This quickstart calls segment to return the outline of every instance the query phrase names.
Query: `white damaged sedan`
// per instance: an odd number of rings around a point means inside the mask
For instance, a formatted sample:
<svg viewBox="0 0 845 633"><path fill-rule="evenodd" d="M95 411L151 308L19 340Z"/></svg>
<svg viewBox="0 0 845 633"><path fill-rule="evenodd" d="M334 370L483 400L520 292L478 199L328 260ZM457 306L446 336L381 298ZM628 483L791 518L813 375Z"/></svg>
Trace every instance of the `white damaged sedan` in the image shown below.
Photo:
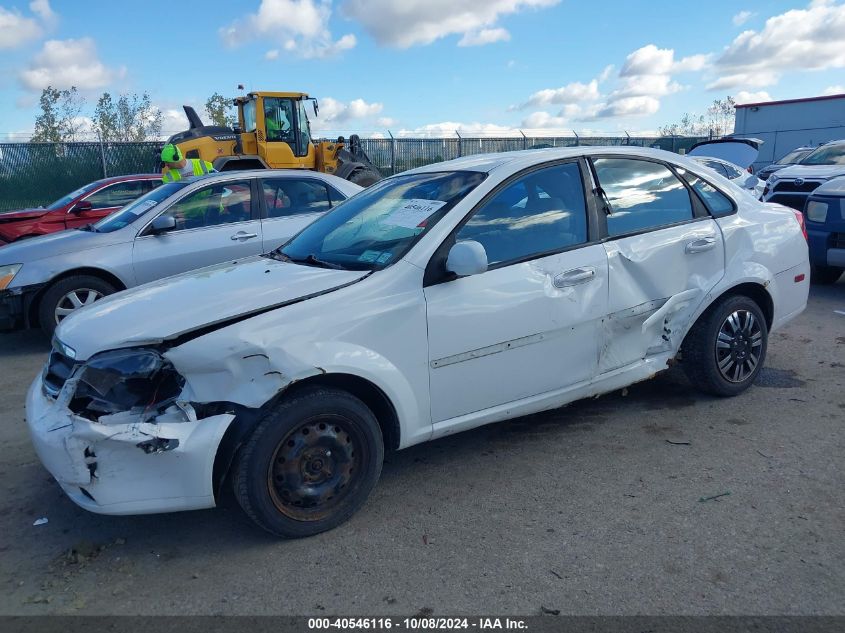
<svg viewBox="0 0 845 633"><path fill-rule="evenodd" d="M696 387L721 396L736 396L751 385L764 362L769 334L805 309L809 285L808 254L801 213L753 200L742 190L689 159L662 151L629 147L580 147L473 156L420 168L380 181L320 218L275 252L188 273L119 293L80 310L59 324L49 361L27 394L27 420L37 454L71 499L88 510L111 515L212 508L223 484L230 481L241 506L258 525L279 536L307 536L338 526L362 506L380 476L384 453L478 426L555 407L650 378L678 359Z"/></svg>

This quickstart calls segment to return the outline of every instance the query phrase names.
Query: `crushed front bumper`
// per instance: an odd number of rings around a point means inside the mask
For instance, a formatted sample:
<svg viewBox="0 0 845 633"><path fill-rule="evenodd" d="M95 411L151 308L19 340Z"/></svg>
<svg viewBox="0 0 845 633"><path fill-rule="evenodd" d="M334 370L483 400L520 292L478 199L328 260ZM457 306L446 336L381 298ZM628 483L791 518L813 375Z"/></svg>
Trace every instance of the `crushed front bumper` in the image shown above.
<svg viewBox="0 0 845 633"><path fill-rule="evenodd" d="M28 316L34 299L38 293L44 286L43 283L8 289L0 291L0 332L24 329L31 326Z"/></svg>
<svg viewBox="0 0 845 633"><path fill-rule="evenodd" d="M104 514L143 514L209 508L215 505L212 478L215 456L221 439L235 415L223 414L197 420L188 404L185 409L173 407L150 422L142 422L139 415L123 413L102 417L103 422L90 420L74 414L65 406L76 386L70 379L56 399L45 395L40 375L32 384L26 397L26 419L35 450L43 464L73 501L89 511Z"/></svg>

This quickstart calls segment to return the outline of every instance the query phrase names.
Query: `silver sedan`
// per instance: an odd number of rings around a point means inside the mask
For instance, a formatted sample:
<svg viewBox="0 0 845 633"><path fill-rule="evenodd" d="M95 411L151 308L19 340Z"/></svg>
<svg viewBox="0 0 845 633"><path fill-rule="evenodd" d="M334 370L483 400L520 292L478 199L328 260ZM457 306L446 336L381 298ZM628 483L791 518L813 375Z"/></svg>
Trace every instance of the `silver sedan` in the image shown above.
<svg viewBox="0 0 845 633"><path fill-rule="evenodd" d="M258 170L219 173L163 185L93 225L4 246L0 251L0 331L38 325L49 335L63 318L75 310L114 292L169 276L229 260L235 260L273 250L338 203L362 190L360 186L327 174L293 170Z"/></svg>

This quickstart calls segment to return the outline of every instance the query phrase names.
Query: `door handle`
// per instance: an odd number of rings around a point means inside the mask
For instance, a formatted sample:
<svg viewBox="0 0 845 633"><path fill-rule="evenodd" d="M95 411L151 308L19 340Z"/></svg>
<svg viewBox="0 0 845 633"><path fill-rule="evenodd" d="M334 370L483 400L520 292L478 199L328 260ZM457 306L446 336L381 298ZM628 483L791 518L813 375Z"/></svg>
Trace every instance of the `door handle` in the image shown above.
<svg viewBox="0 0 845 633"><path fill-rule="evenodd" d="M592 268L583 267L579 267L559 274L554 277L553 283L555 287L560 288L568 287L587 282L595 278L596 271Z"/></svg>
<svg viewBox="0 0 845 633"><path fill-rule="evenodd" d="M246 233L240 230L239 232L231 236L230 240L236 241L238 240L243 241L249 239L256 238L259 236L255 233Z"/></svg>
<svg viewBox="0 0 845 633"><path fill-rule="evenodd" d="M713 249L716 245L716 237L704 237L687 242L685 246L685 253L690 254L704 252Z"/></svg>

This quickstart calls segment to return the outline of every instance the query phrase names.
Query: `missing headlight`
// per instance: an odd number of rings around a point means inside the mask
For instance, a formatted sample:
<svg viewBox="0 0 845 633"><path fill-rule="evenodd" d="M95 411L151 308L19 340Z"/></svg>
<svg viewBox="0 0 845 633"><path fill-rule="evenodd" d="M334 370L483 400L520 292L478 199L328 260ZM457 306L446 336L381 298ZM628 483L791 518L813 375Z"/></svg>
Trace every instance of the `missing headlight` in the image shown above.
<svg viewBox="0 0 845 633"><path fill-rule="evenodd" d="M69 408L77 414L98 416L137 409L141 411L156 410L167 405L176 399L184 386L184 378L178 374L170 362L154 350L142 349L126 349L104 352L93 357L87 361L82 369L75 393Z"/></svg>

